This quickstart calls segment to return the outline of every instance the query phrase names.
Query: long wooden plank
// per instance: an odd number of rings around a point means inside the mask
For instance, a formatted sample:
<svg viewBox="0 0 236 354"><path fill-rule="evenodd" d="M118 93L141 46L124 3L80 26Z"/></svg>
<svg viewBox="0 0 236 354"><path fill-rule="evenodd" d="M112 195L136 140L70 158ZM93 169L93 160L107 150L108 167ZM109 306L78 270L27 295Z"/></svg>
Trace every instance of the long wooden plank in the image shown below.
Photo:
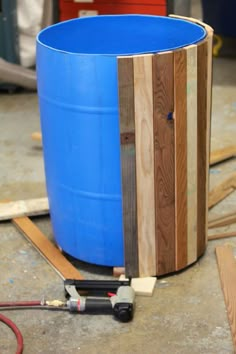
<svg viewBox="0 0 236 354"><path fill-rule="evenodd" d="M236 223L236 210L235 212L221 216L214 219L211 219L208 223L208 228L213 228L226 226L231 224Z"/></svg>
<svg viewBox="0 0 236 354"><path fill-rule="evenodd" d="M157 271L158 275L169 273L175 271L175 164L174 151L175 147L174 140L174 121L171 116L174 108L173 77L174 79L173 66L173 53L163 53L153 56L153 100L154 118L153 122L154 126L154 157L155 189L155 215Z"/></svg>
<svg viewBox="0 0 236 354"><path fill-rule="evenodd" d="M138 255L137 224L136 186L136 174L135 151L135 141L127 144L121 144L121 159L122 181L122 192L123 214L124 251L125 255L125 266L126 276L131 277L138 276L139 272ZM133 61L133 57L118 57L118 75L119 99L120 134L132 133L135 134L134 107L134 94Z"/></svg>
<svg viewBox="0 0 236 354"><path fill-rule="evenodd" d="M175 205L176 223L176 270L184 268L187 264L187 103L186 96L187 74L186 67L187 69L187 57L185 49L174 52L174 100L175 106L174 110L175 114L175 171L176 189L175 193L176 195L175 199L176 203Z"/></svg>
<svg viewBox="0 0 236 354"><path fill-rule="evenodd" d="M209 195L208 208L211 208L217 204L225 198L235 190L236 186L236 173L232 173L231 175L224 180L219 184L214 187L210 192Z"/></svg>
<svg viewBox="0 0 236 354"><path fill-rule="evenodd" d="M232 157L236 156L236 146L234 145L232 146L228 146L224 148L215 150L211 152L210 159L210 165L213 165L221 162Z"/></svg>
<svg viewBox="0 0 236 354"><path fill-rule="evenodd" d="M32 244L39 252L43 257L54 269L63 279L84 279L80 273L62 254L45 236L31 220L27 217L22 217L20 218L14 218L12 221L13 223Z"/></svg>
<svg viewBox="0 0 236 354"><path fill-rule="evenodd" d="M197 120L198 152L197 165L198 174L197 179L198 192L197 209L197 232L198 242L197 249L198 257L204 253L206 242L207 232L206 234L207 226L207 212L208 208L207 201L208 188L206 187L207 181L208 170L207 153L207 107L207 100L208 84L207 80L208 60L208 45L207 41L203 41L202 43L198 45L198 79L198 86L197 91L198 107L197 111L198 115Z"/></svg>
<svg viewBox="0 0 236 354"><path fill-rule="evenodd" d="M148 276L156 274L156 262L155 239L155 220L154 181L154 154L153 131L153 99L152 76L152 55L145 55L143 56L134 56L134 93L135 101L136 155L136 168L137 190L137 207L138 229L139 268L139 272L140 276Z"/></svg>
<svg viewBox="0 0 236 354"><path fill-rule="evenodd" d="M236 262L234 256L232 247L225 245L221 246L216 246L216 254L219 272L222 290L224 295L225 303L227 311L229 323L230 325L232 337L234 348L236 350L236 296Z"/></svg>
<svg viewBox="0 0 236 354"><path fill-rule="evenodd" d="M187 255L187 263L190 264L197 260L197 255L197 46L193 45L185 48L187 55L187 129L187 236L188 240Z"/></svg>
<svg viewBox="0 0 236 354"><path fill-rule="evenodd" d="M21 200L5 203L1 203L0 206L0 221L9 220L15 217L24 216L29 216L44 215L49 213L49 209L48 198L40 198L36 199Z"/></svg>
<svg viewBox="0 0 236 354"><path fill-rule="evenodd" d="M208 241L216 240L226 238L232 237L236 237L236 230L235 232L219 233L211 235L208 236Z"/></svg>

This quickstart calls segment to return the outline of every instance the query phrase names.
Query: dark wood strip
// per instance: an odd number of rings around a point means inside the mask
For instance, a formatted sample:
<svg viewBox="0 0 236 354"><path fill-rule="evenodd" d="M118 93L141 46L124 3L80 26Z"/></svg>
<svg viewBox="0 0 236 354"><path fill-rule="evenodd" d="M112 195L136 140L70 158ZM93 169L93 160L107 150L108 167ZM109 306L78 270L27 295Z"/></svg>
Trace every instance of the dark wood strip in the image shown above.
<svg viewBox="0 0 236 354"><path fill-rule="evenodd" d="M187 90L186 86L187 82L187 57L185 49L174 52L174 98L175 110L174 108L175 116L175 180L176 189L175 193L176 197L175 211L176 221L176 270L184 268L187 264L187 94Z"/></svg>
<svg viewBox="0 0 236 354"><path fill-rule="evenodd" d="M198 84L197 91L198 103L197 108L198 106L197 112L198 116L197 121L198 154L197 161L197 168L198 172L197 181L198 198L197 199L197 236L198 240L197 247L197 253L198 257L204 253L206 245L206 230L207 222L206 218L207 212L207 202L206 204L208 189L207 191L206 185L208 169L207 162L208 161L207 156L208 153L207 148L207 90L208 86L207 81L208 75L207 71L208 67L208 45L207 40L198 45L197 61L198 59L198 76L197 80Z"/></svg>
<svg viewBox="0 0 236 354"><path fill-rule="evenodd" d="M155 225L156 239L157 275L169 273L175 271L175 162L174 151L175 147L174 136L174 121L172 116L174 108L174 102L173 81L174 77L173 66L173 53L168 53L158 54L153 57L153 103L154 115L153 119L154 131L154 167L155 189Z"/></svg>
<svg viewBox="0 0 236 354"><path fill-rule="evenodd" d="M134 89L133 66L133 59L130 57L118 57L118 75L119 97L120 132L122 138L121 141L121 159L122 181L122 192L123 214L124 254L125 252L125 274L129 277L137 277L139 274L138 249L137 228L136 182L136 167L135 146L135 135L131 139L129 133L135 131L134 108ZM128 140L124 137L128 136Z"/></svg>

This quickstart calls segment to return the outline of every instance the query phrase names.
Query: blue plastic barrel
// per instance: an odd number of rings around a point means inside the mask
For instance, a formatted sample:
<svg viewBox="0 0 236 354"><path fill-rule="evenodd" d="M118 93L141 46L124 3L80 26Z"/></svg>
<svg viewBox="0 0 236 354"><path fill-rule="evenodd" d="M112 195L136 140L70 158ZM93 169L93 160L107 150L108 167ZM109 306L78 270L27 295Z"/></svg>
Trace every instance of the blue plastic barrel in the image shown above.
<svg viewBox="0 0 236 354"><path fill-rule="evenodd" d="M120 266L124 265L123 244L121 178L118 97L117 66L117 56L159 52L174 49L197 42L205 36L205 30L197 25L177 19L154 16L130 15L121 15L117 16L99 16L76 19L60 23L49 27L40 32L37 38L37 68L38 90L47 188L50 206L51 219L56 242L67 253L81 260L99 265Z"/></svg>

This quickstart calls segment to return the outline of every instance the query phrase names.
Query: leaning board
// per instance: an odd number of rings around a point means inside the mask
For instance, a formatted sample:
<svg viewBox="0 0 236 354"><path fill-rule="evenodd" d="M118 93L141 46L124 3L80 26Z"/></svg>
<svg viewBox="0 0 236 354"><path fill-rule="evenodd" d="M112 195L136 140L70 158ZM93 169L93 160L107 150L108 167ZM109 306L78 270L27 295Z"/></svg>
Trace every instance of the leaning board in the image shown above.
<svg viewBox="0 0 236 354"><path fill-rule="evenodd" d="M124 246L126 275L130 277L161 275L177 271L195 262L205 252L207 237L208 190L208 181L211 103L212 68L212 46L213 30L198 20L183 18L203 26L208 34L201 42L173 51L152 54L118 57L119 106L120 110L121 157Z"/></svg>

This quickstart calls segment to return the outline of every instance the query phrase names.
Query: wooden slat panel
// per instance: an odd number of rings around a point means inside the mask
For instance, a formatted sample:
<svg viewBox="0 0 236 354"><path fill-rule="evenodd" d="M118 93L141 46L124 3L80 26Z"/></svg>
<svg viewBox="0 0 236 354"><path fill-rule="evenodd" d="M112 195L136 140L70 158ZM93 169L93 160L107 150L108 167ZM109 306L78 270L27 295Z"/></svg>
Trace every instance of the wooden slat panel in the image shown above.
<svg viewBox="0 0 236 354"><path fill-rule="evenodd" d="M173 112L174 107L173 86L174 73L173 72L173 53L169 52L160 54L153 56L153 83L154 131L154 151L155 195L155 217L156 239L157 275L159 275L175 271L175 173L174 150L174 120L167 117Z"/></svg>
<svg viewBox="0 0 236 354"><path fill-rule="evenodd" d="M123 213L124 252L125 254L125 268L126 276L131 277L138 276L139 272L138 261L138 251L137 228L137 217L136 194L136 173L135 150L135 144L133 142L128 144L121 144L121 158L122 180L122 191ZM128 132L134 132L135 128L134 113L134 90L133 67L133 59L130 57L120 57L118 60L118 74L119 96L120 129L120 134L124 134Z"/></svg>
<svg viewBox="0 0 236 354"><path fill-rule="evenodd" d="M236 350L236 295L235 297L236 291L236 263L233 252L232 247L224 245L222 246L216 246L216 254L221 283L221 285L224 295L228 318L231 330L232 337L234 348L234 353Z"/></svg>
<svg viewBox="0 0 236 354"><path fill-rule="evenodd" d="M207 230L207 218L208 202L207 195L208 189L206 186L208 183L207 177L208 171L209 158L207 158L207 129L209 129L207 122L207 94L208 84L207 80L208 58L207 54L208 52L208 45L207 41L203 41L202 43L198 45L198 87L197 91L198 109L198 116L197 121L198 127L197 131L198 137L198 154L197 165L198 175L197 179L198 191L198 202L197 215L198 219L197 226L198 241L197 250L198 256L202 255L204 252L206 244Z"/></svg>
<svg viewBox="0 0 236 354"><path fill-rule="evenodd" d="M187 53L187 89L186 93L187 97L187 231L188 238L187 257L188 265L197 260L197 46L190 46L185 49Z"/></svg>
<svg viewBox="0 0 236 354"><path fill-rule="evenodd" d="M187 56L185 50L181 50L174 53L174 81L175 123L175 169L176 191L176 202L175 206L176 210L176 270L183 268L187 265L187 118L187 107L186 92L187 74L186 70L187 66Z"/></svg>
<svg viewBox="0 0 236 354"><path fill-rule="evenodd" d="M156 262L155 239L155 214L154 209L155 205L154 200L154 154L153 131L153 100L152 77L152 55L134 56L134 78L135 108L136 152L136 165L137 187L137 206L138 228L139 269L140 276L148 276L156 274Z"/></svg>

